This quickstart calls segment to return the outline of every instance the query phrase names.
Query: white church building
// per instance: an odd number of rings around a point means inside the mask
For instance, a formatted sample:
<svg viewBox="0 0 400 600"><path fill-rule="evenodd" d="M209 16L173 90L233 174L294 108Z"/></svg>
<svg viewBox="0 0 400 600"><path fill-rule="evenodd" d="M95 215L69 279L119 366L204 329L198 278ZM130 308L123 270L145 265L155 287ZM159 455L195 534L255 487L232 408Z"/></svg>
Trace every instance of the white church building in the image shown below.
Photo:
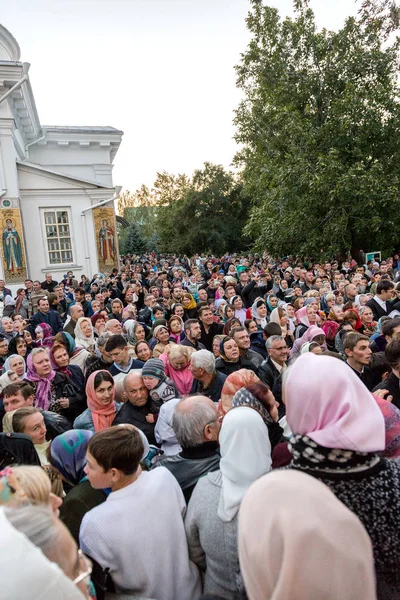
<svg viewBox="0 0 400 600"><path fill-rule="evenodd" d="M51 272L55 280L60 281L70 269L79 282L81 273L90 277L94 273L109 271L118 264L118 251L114 202L121 188L114 188L112 176L113 162L124 132L112 127L83 126L45 126L40 122L29 77L29 63L20 62L20 49L16 40L6 28L0 25L0 230L1 244L0 279L4 279L7 286L15 290L27 277L43 281L47 272Z"/></svg>

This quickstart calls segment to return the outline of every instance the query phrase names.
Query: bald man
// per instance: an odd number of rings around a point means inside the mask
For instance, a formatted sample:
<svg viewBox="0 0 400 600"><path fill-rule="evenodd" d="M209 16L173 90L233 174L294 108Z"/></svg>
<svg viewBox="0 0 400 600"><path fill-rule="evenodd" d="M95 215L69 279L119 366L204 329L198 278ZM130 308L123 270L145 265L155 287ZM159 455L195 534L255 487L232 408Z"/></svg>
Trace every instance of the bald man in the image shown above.
<svg viewBox="0 0 400 600"><path fill-rule="evenodd" d="M111 319L109 320L108 320L105 326L105 331L106 331L114 335L122 335L123 333L122 326L120 322L116 319Z"/></svg>
<svg viewBox="0 0 400 600"><path fill-rule="evenodd" d="M197 481L208 473L219 469L220 458L218 441L220 426L217 410L217 404L205 396L192 396L181 400L176 406L172 419L172 425L178 442L182 448L181 452L174 456L163 457L157 466L163 466L170 470L180 485L187 503L190 498Z"/></svg>
<svg viewBox="0 0 400 600"><path fill-rule="evenodd" d="M132 424L143 432L146 436L150 444L157 445L154 433L155 423L150 423L146 420L146 416L150 414L150 401L148 391L144 384L140 370L132 370L125 376L124 383L124 391L127 401L121 408L114 420L113 425L126 424Z"/></svg>
<svg viewBox="0 0 400 600"><path fill-rule="evenodd" d="M82 306L80 303L76 303L70 307L69 312L71 318L68 322L64 327L64 331L68 333L75 339L75 330L76 324L79 318L84 316L84 311Z"/></svg>

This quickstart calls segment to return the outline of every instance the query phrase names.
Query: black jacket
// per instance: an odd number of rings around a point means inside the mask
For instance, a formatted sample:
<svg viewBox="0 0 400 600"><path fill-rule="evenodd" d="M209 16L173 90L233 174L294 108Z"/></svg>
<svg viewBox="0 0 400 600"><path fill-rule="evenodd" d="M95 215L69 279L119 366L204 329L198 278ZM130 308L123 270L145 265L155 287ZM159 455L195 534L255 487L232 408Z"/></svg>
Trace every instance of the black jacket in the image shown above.
<svg viewBox="0 0 400 600"><path fill-rule="evenodd" d="M400 381L398 377L392 372L391 372L387 378L374 387L373 391L381 389L386 389L393 398L392 403L395 406L400 409Z"/></svg>
<svg viewBox="0 0 400 600"><path fill-rule="evenodd" d="M267 292L271 290L273 286L273 282L269 281L266 285L257 286L257 282L253 280L250 282L242 289L241 294L245 307L246 308L250 308L254 302L258 297L264 297Z"/></svg>
<svg viewBox="0 0 400 600"><path fill-rule="evenodd" d="M369 300L368 300L366 304L372 311L374 316L374 318L377 322L381 317L386 316L388 316L391 311L393 310L392 306L390 302L386 302L387 309L386 311L376 302L374 298L373 298Z"/></svg>
<svg viewBox="0 0 400 600"><path fill-rule="evenodd" d="M113 425L125 424L128 423L133 425L142 431L146 436L150 444L157 445L154 433L155 424L146 422L146 416L151 412L150 407L150 402L143 406L139 407L134 405L128 401L121 408L113 421Z"/></svg>
<svg viewBox="0 0 400 600"><path fill-rule="evenodd" d="M274 382L277 380L280 374L273 363L269 356L262 364L258 371L258 375L261 380L262 381L269 386L272 391Z"/></svg>
<svg viewBox="0 0 400 600"><path fill-rule="evenodd" d="M266 349L265 340L263 337L263 332L261 331L250 333L251 349L252 350L260 354L264 359L268 357L268 354Z"/></svg>
<svg viewBox="0 0 400 600"><path fill-rule="evenodd" d="M32 316L31 323L31 329L34 333L35 328L42 323L46 323L51 326L52 330L54 336L59 332L63 330L63 325L62 321L58 312L54 310L49 310L50 311L46 314L39 311Z"/></svg>
<svg viewBox="0 0 400 600"><path fill-rule="evenodd" d="M201 322L201 336L200 341L206 349L212 352L212 344L214 336L223 333L223 324L220 324L213 322L210 327L208 333L206 332L203 324Z"/></svg>
<svg viewBox="0 0 400 600"><path fill-rule="evenodd" d="M245 369L250 370L257 374L258 370L251 361L242 357L235 363L230 362L226 362L222 357L218 357L216 361L216 370L221 372L228 376L232 373L237 371L241 369Z"/></svg>

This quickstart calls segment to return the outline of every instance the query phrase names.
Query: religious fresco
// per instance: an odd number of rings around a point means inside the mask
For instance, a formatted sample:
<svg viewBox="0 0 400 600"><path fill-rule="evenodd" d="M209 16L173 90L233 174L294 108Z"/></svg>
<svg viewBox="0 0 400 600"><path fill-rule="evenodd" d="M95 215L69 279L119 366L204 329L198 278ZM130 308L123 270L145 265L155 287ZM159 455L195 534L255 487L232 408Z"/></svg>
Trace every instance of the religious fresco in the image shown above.
<svg viewBox="0 0 400 600"><path fill-rule="evenodd" d="M20 209L12 208L14 209L0 209L0 227L2 242L2 256L5 281L9 284L23 282L27 276L26 271L26 263L22 229L21 220Z"/></svg>
<svg viewBox="0 0 400 600"><path fill-rule="evenodd" d="M93 216L94 222L99 269L103 273L109 273L114 267L118 267L118 254L117 235L115 221L114 208L109 208L101 207L93 209Z"/></svg>

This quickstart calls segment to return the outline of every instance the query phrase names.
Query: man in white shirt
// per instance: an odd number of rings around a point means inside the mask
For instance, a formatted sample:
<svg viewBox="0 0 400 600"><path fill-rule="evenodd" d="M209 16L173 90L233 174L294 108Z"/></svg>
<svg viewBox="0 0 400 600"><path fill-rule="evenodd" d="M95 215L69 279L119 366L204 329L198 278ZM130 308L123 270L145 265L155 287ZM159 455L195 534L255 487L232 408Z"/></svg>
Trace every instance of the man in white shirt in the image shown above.
<svg viewBox="0 0 400 600"><path fill-rule="evenodd" d="M374 318L377 322L381 317L389 315L392 310L392 304L390 301L392 298L392 291L394 288L394 283L391 281L385 279L380 281L377 286L377 292L375 296L366 303L366 306L370 307L374 315Z"/></svg>
<svg viewBox="0 0 400 600"><path fill-rule="evenodd" d="M80 531L80 543L82 550L92 558L104 569L108 569L117 590L133 593L139 596L169 600L196 600L202 594L198 569L189 559L187 543L183 520L186 508L184 498L179 485L173 475L163 466L149 472L142 472L140 465L143 452L143 443L138 431L130 425L107 428L95 434L88 445L85 472L92 486L96 489L111 488L112 492L104 503L89 511L83 519Z"/></svg>
<svg viewBox="0 0 400 600"><path fill-rule="evenodd" d="M266 348L269 356L261 365L258 372L258 375L262 381L268 385L272 389L274 383L281 373L285 368L289 350L283 337L279 336L270 336L266 343Z"/></svg>

